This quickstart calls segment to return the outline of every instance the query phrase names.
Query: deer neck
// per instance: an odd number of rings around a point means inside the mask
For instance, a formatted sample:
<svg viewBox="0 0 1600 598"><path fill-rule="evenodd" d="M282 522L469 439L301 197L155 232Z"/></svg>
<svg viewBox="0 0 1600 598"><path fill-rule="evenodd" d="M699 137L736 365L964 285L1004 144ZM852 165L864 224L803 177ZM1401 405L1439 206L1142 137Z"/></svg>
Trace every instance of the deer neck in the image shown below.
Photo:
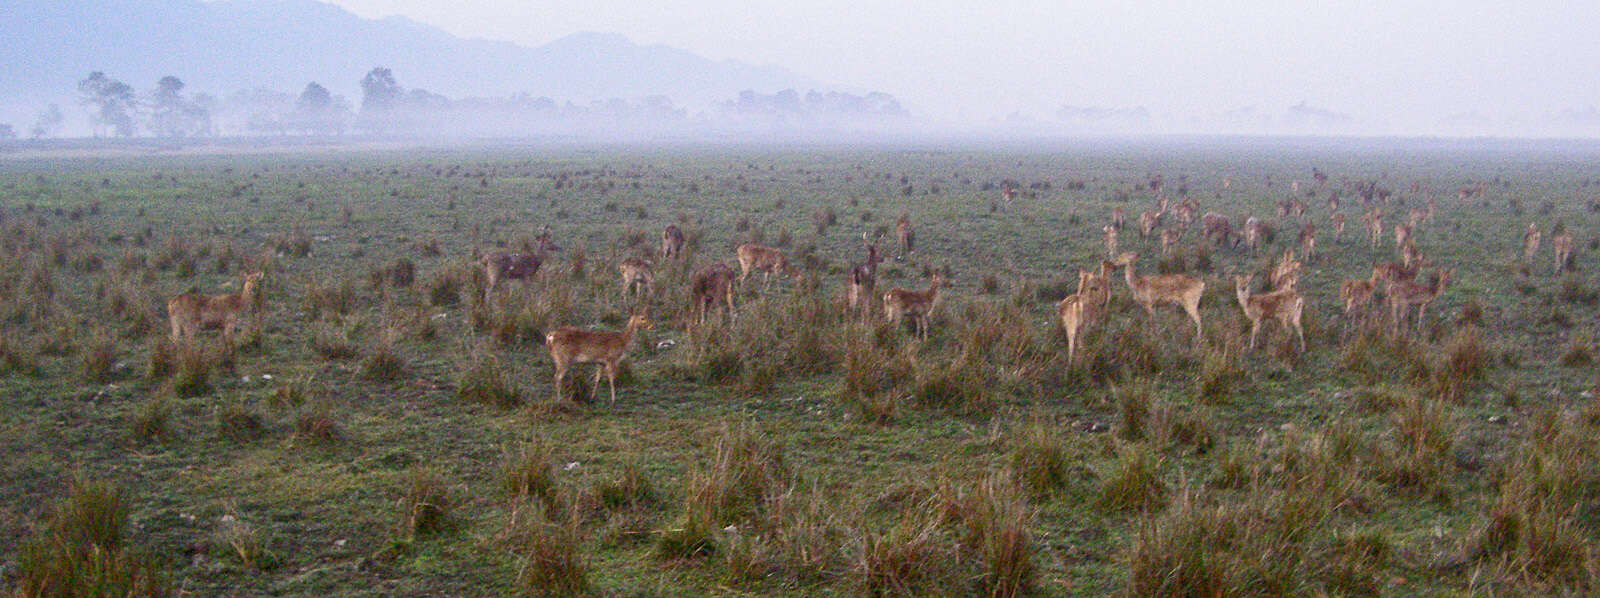
<svg viewBox="0 0 1600 598"><path fill-rule="evenodd" d="M1252 298L1252 294L1247 286L1239 285L1236 284L1236 296L1241 306L1243 306L1248 309L1250 304L1250 299Z"/></svg>
<svg viewBox="0 0 1600 598"><path fill-rule="evenodd" d="M247 308L254 308L259 283L252 279L245 282L240 295L243 305Z"/></svg>

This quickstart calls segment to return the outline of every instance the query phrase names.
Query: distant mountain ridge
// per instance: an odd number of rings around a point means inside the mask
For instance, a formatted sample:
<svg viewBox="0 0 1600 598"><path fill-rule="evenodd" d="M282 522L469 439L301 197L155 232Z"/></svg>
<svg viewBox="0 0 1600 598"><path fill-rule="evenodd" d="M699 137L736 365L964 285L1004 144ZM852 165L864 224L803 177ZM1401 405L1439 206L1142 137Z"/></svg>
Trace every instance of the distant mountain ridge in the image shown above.
<svg viewBox="0 0 1600 598"><path fill-rule="evenodd" d="M582 103L599 99L665 95L681 106L704 108L747 89L765 92L823 87L816 82L781 68L708 59L684 50L659 45L641 46L616 33L577 33L534 48L506 42L462 38L403 17L367 19L315 0L13 0L14 4L0 13L0 30L8 42L0 46L0 61L8 71L0 79L0 104L38 103L72 97L76 83L91 71L102 71L141 90L149 90L161 76L174 75L188 83L187 91L221 95L258 87L296 93L313 80L340 94L358 100L360 78L374 66L390 67L403 87L424 89L451 97L484 96L500 97L523 93Z"/></svg>

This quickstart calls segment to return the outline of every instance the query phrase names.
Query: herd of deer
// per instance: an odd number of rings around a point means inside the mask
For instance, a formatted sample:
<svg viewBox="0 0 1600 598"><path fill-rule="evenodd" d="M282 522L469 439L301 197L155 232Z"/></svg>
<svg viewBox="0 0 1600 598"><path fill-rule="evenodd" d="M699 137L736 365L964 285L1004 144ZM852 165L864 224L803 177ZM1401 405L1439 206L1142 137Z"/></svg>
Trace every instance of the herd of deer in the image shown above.
<svg viewBox="0 0 1600 598"><path fill-rule="evenodd" d="M1171 303L1181 308L1195 325L1197 344L1204 335L1199 305L1207 284L1191 274L1138 274L1138 253L1119 251L1118 234L1127 220L1123 208L1117 207L1103 230L1108 257L1095 270L1080 270L1078 290L1057 303L1057 315L1068 342L1068 362L1073 362L1085 328L1101 317L1111 296L1110 273L1120 268L1133 301L1154 318L1156 305ZM1429 200L1426 210L1411 210L1406 220L1392 228L1399 260L1377 264L1367 279L1345 280L1338 289L1347 319L1361 319L1381 290L1396 331L1414 306L1419 327L1427 307L1445 291L1456 270L1441 268L1430 282L1417 282L1417 274L1429 262L1416 247L1415 231L1434 217L1435 204ZM876 266L885 260L876 242L864 236L866 260L848 269L846 307L849 314L870 315L875 298L887 319L897 325L909 322L917 336L925 340L945 277L935 272L926 290L895 288L876 295ZM635 313L621 332L566 328L550 331L544 338L553 363L557 399L566 375L574 364L597 363L591 394L597 392L602 373L608 378L614 402L616 370L638 332L654 327L648 316ZM1251 325L1249 347L1254 349L1263 321L1274 320L1295 333L1300 351L1307 350L1302 320L1306 301L1297 284L1304 265L1291 248L1282 254L1268 276L1270 291L1259 294L1252 289L1255 274L1233 276L1236 300ZM738 289L756 272L762 273L764 289L773 274L787 276L795 272L781 250L747 242L736 249L738 270L719 260L694 271L691 286L696 323L703 323L709 313L723 304L732 315ZM221 328L224 339L230 341L245 318L257 309L263 272L247 273L240 293L205 296L192 291L172 298L167 304L173 340L192 338L200 329ZM559 251L546 228L522 253L490 252L478 262L486 279L486 297L501 281L533 278L550 252ZM1247 217L1241 235L1235 232L1226 216L1210 211L1198 219L1205 240L1218 245L1242 243L1253 251L1272 240L1272 228L1260 218ZM1143 212L1138 219L1140 238L1159 236L1163 254L1170 252L1188 225L1196 221L1197 203L1191 196L1174 208L1184 227L1162 227L1170 206L1164 198L1157 210ZM632 257L618 264L624 295L650 294L655 284L651 261ZM667 225L661 236L660 258L674 260L683 254L686 238L679 226ZM1573 236L1558 225L1551 235L1559 271L1571 265ZM915 233L908 215L901 213L895 227L902 258L914 251ZM1384 231L1382 208L1372 207L1361 217L1376 248ZM1316 227L1307 221L1302 224L1297 246L1306 260L1316 256ZM1531 222L1524 237L1524 259L1531 260L1539 248L1541 233ZM1296 198L1279 203L1279 216L1303 217L1307 207ZM1342 235L1345 223L1334 194L1329 202L1336 244Z"/></svg>

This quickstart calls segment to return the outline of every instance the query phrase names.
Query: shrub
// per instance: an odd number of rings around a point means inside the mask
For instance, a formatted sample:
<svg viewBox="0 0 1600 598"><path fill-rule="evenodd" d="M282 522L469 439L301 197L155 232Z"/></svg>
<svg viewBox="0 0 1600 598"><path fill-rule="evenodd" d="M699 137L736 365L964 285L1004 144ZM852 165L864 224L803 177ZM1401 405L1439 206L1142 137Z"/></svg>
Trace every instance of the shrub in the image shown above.
<svg viewBox="0 0 1600 598"><path fill-rule="evenodd" d="M362 364L362 378L378 382L393 382L404 378L407 374L408 365L406 361L397 351L392 341L386 340L377 343L369 349L368 353Z"/></svg>
<svg viewBox="0 0 1600 598"><path fill-rule="evenodd" d="M162 396L158 395L145 400L134 414L130 431L133 438L140 441L158 441L163 442L170 437L169 423L171 419L172 409L170 402Z"/></svg>
<svg viewBox="0 0 1600 598"><path fill-rule="evenodd" d="M1010 469L1012 477L1030 492L1037 496L1044 496L1064 490L1067 480L1067 465L1064 447L1058 430L1040 423L1035 423L1027 426L1013 436Z"/></svg>
<svg viewBox="0 0 1600 598"><path fill-rule="evenodd" d="M17 559L19 573L15 579L17 596L168 596L170 591L160 577L155 560L132 552L122 544L130 508L124 492L108 483L78 480L73 482L67 498L56 505L48 521L33 537L23 541L18 548Z"/></svg>
<svg viewBox="0 0 1600 598"><path fill-rule="evenodd" d="M1110 511L1147 511L1158 510L1165 504L1169 490L1159 473L1162 461L1149 447L1141 444L1126 444L1119 448L1117 460L1101 472L1101 484L1096 501L1100 508Z"/></svg>
<svg viewBox="0 0 1600 598"><path fill-rule="evenodd" d="M440 531L452 525L450 512L453 507L453 501L446 482L438 473L419 467L413 469L408 478L408 485L402 500L402 505L405 511L404 519L405 529L412 538Z"/></svg>
<svg viewBox="0 0 1600 598"><path fill-rule="evenodd" d="M579 520L574 519L563 522L552 522L542 518L532 518L527 524L526 559L519 580L520 584L530 595L551 596L580 596L589 594L588 569L581 552L582 535L579 529Z"/></svg>
<svg viewBox="0 0 1600 598"><path fill-rule="evenodd" d="M514 408L522 402L522 394L497 355L488 350L474 350L470 364L465 364L458 385L457 394L459 398L502 408Z"/></svg>

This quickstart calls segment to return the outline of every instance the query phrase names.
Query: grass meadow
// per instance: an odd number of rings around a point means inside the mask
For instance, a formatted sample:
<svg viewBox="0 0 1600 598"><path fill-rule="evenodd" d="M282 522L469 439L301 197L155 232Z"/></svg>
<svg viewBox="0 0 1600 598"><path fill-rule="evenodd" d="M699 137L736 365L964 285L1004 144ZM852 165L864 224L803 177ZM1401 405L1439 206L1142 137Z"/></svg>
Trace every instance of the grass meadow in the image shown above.
<svg viewBox="0 0 1600 598"><path fill-rule="evenodd" d="M0 156L0 456L0 586L19 596L489 595L706 596L1241 596L1590 595L1600 590L1600 404L1595 403L1600 304L1600 152L1580 142L1193 139L997 148L475 147L201 155ZM1188 273L1205 281L1203 339L1171 304L1149 317L1114 272L1110 302L1069 363L1055 305L1107 256L1101 230L1118 206L1129 214L1120 249L1139 253L1139 273ZM1436 214L1412 235L1431 267L1458 270L1419 324L1398 334L1378 317L1346 318L1338 286L1398 257L1390 226L1433 201ZM1307 221L1318 228L1318 250L1301 275L1308 352L1271 321L1253 351L1231 276L1266 272ZM592 366L578 366L559 401L543 334L561 325L619 330L636 309L653 319L625 359L616 402L588 395ZM882 238L877 293L947 277L925 342L882 318L846 315L843 283L865 255L863 237ZM690 275L749 241L783 249L797 274L743 287L734 314L695 325ZM191 341L170 340L166 300L183 292L238 293L245 272L266 273L255 314L232 340L208 330ZM1170 256L1134 223L1164 197L1243 221L1257 215L1277 232L1261 249L1213 245L1169 212L1163 226L1186 229ZM546 227L559 247L532 281L508 281L486 297L478 255L526 247ZM639 300L624 294L616 265L635 256L654 262L656 288ZM1550 240L1559 222L1576 241L1571 271L1558 271ZM657 251L666 224L686 232L684 256L664 261ZM1372 206L1384 211L1384 233L1373 248L1359 219ZM902 213L916 226L915 251L902 254L893 229ZM1328 198L1337 196L1349 229L1335 242ZM1545 243L1525 261L1522 236L1531 221ZM1304 216L1280 216L1279 201L1304 200Z"/></svg>

